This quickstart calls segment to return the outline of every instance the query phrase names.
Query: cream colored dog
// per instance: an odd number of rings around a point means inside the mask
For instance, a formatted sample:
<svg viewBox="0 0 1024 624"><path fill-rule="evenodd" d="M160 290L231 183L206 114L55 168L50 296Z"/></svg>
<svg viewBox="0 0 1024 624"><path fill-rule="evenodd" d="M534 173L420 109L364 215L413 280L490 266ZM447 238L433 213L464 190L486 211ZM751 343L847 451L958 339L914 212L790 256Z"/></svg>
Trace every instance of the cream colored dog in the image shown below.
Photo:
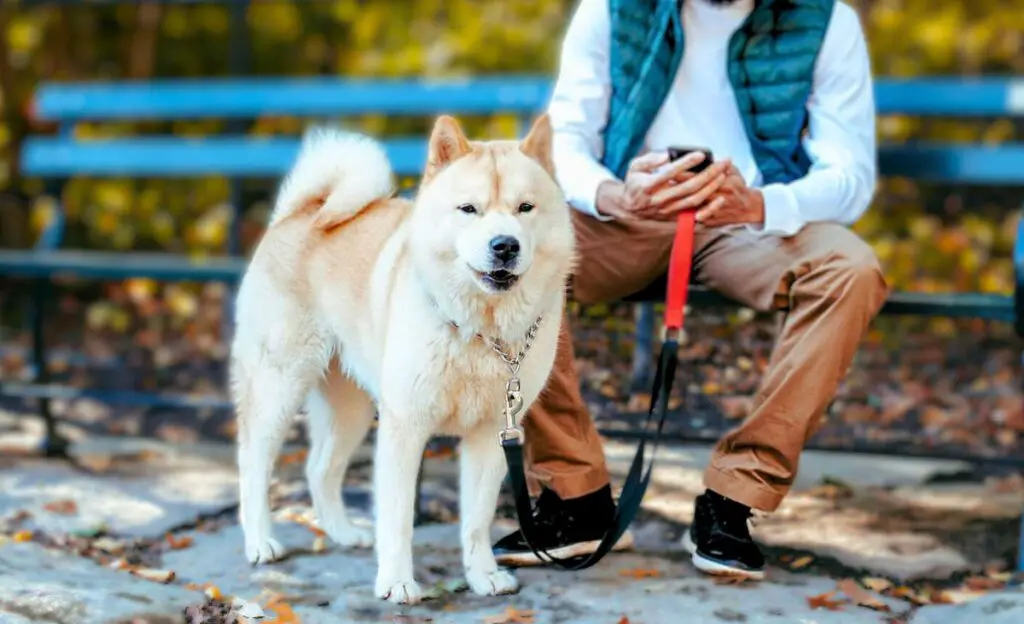
<svg viewBox="0 0 1024 624"><path fill-rule="evenodd" d="M523 141L468 142L454 118L440 117L430 138L429 159L415 203L392 197L392 170L382 148L370 139L333 130L308 133L297 161L281 188L269 227L242 282L237 301L237 330L231 353L232 389L239 417L240 514L247 558L254 563L272 560L284 550L272 535L267 486L290 418L306 405L311 445L306 471L315 510L323 530L341 546L369 547L374 541L369 532L349 522L341 496L342 481L352 452L360 445L378 411L374 485L378 596L396 603L416 603L422 595L413 573L412 540L417 473L426 441L436 433L462 436L460 494L463 560L470 589L484 595L510 593L519 587L513 575L498 568L490 546L490 529L506 468L497 435L504 427L506 384L513 375L500 353L512 359L533 339L519 374L524 405L528 407L544 386L552 368L574 242L569 209L553 177L550 122L543 115Z"/></svg>

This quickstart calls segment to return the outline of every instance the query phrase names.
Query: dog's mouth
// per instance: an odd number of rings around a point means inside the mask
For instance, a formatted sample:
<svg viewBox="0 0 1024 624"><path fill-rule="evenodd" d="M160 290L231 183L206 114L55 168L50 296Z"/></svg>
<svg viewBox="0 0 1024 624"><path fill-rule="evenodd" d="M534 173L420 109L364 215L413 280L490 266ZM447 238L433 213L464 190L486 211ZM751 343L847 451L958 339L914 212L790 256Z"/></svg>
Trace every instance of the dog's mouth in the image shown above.
<svg viewBox="0 0 1024 624"><path fill-rule="evenodd" d="M489 272L476 272L478 279L487 286L495 290L501 291L508 290L519 280L519 276L505 269L501 269Z"/></svg>

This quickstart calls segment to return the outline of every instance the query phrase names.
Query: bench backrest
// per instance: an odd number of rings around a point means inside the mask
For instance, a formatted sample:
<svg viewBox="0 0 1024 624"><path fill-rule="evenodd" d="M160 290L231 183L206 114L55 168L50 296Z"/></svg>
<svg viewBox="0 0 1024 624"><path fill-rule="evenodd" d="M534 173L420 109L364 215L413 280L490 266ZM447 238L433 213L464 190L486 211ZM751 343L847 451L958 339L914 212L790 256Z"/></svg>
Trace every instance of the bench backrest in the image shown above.
<svg viewBox="0 0 1024 624"><path fill-rule="evenodd" d="M276 177L285 171L295 156L298 141L292 137L219 136L200 138L153 136L98 140L76 140L73 135L74 124L86 121L220 119L251 119L268 115L311 117L342 117L369 114L429 116L445 113L461 115L508 113L526 119L545 107L551 90L551 79L527 76L437 81L367 81L332 79L257 79L46 84L40 86L33 104L34 118L61 124L62 132L57 137L32 137L25 143L21 167L28 176L67 177L74 175L128 175L167 177L209 175L240 177ZM989 117L1024 115L1024 79L948 79L876 80L876 103L879 115L902 114L914 116ZM916 143L881 147L878 161L883 174L957 182L988 184L1024 184L1024 144L990 146ZM397 172L402 175L418 175L425 158L425 141L418 138L390 140L385 144Z"/></svg>

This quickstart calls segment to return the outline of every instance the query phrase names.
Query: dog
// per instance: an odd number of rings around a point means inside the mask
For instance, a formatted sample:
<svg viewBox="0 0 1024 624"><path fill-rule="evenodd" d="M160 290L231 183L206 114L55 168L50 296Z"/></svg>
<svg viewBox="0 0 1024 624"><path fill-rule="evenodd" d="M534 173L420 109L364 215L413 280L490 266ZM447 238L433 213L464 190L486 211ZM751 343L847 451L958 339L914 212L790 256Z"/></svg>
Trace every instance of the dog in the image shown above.
<svg viewBox="0 0 1024 624"><path fill-rule="evenodd" d="M551 123L542 114L522 141L470 142L451 116L437 119L429 141L428 160L415 201L394 197L391 166L381 146L367 137L321 128L307 133L294 166L281 184L269 225L241 282L237 297L236 332L230 355L231 387L238 416L238 462L240 473L240 516L247 558L254 563L270 561L284 551L272 535L268 489L273 466L291 417L306 406L310 444L306 472L315 513L323 530L341 547L375 547L378 564L375 595L395 603L417 603L423 594L413 575L412 540L417 475L426 443L435 434L460 436L460 496L462 557L469 588L479 595L497 595L518 591L516 577L497 566L490 544L490 530L506 468L499 442L508 401L524 413L544 387L553 365L575 245L569 209L553 174ZM375 413L379 416L374 463L375 534L349 521L340 488L350 457L370 429Z"/></svg>

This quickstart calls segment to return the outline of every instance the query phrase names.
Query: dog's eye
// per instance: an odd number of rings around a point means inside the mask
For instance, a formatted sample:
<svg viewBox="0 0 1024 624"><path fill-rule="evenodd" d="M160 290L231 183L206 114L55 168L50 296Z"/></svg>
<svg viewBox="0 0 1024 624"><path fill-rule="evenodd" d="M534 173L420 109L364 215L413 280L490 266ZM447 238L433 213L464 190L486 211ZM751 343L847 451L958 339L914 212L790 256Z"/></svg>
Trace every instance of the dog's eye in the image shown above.
<svg viewBox="0 0 1024 624"><path fill-rule="evenodd" d="M521 203L518 209L519 213L528 213L534 209L534 205L527 202Z"/></svg>
<svg viewBox="0 0 1024 624"><path fill-rule="evenodd" d="M471 204L464 204L457 207L458 210L466 214L474 214L478 212L475 206Z"/></svg>

